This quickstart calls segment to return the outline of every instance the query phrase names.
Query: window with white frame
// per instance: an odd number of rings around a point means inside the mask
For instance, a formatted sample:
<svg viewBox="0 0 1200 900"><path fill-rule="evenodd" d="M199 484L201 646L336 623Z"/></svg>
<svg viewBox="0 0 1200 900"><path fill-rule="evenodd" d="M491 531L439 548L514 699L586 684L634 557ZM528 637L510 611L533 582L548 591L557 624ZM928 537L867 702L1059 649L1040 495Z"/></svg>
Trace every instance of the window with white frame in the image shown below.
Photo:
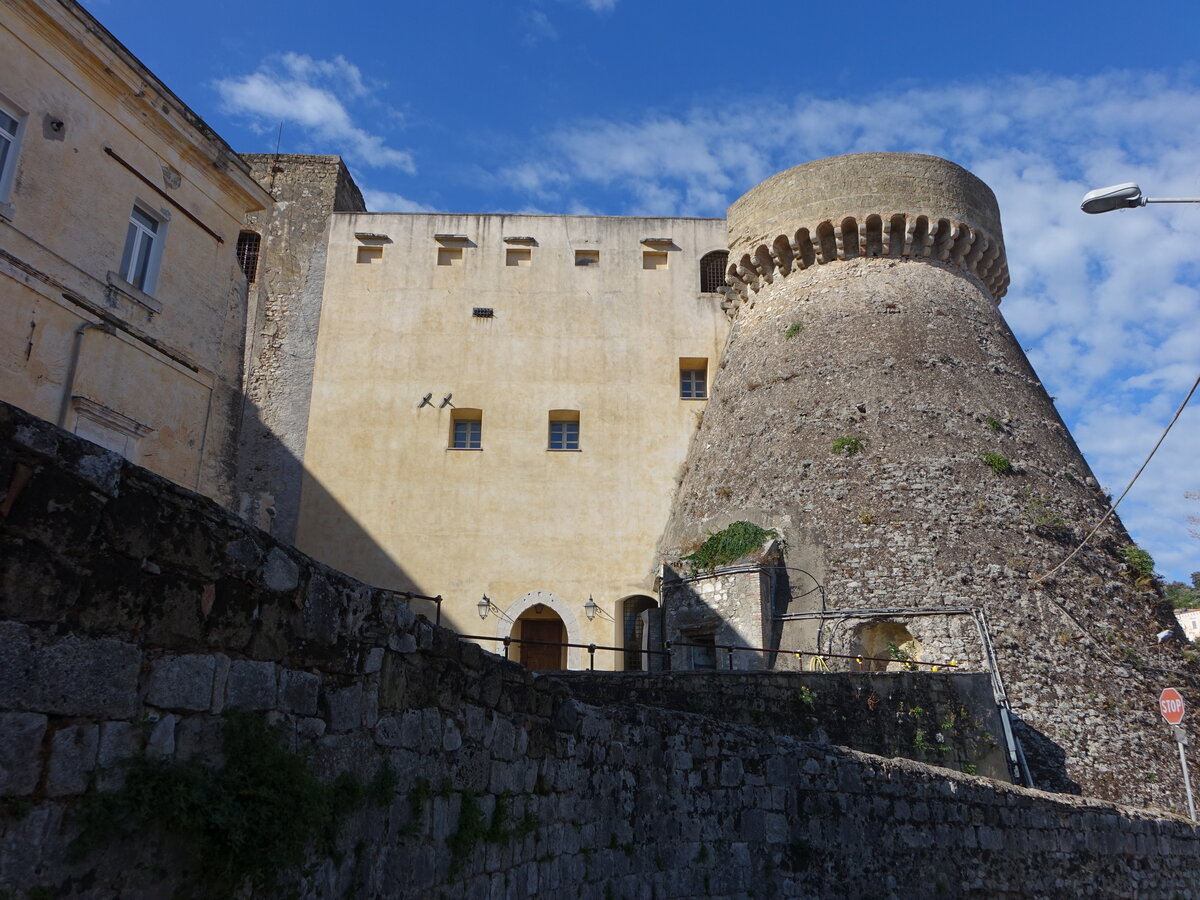
<svg viewBox="0 0 1200 900"><path fill-rule="evenodd" d="M579 416L578 411L568 410L551 410L549 417L549 436L548 449L552 451L576 451L580 450L579 441Z"/></svg>
<svg viewBox="0 0 1200 900"><path fill-rule="evenodd" d="M24 117L6 100L0 95L0 204L8 199L15 172L21 136L23 129Z"/></svg>
<svg viewBox="0 0 1200 900"><path fill-rule="evenodd" d="M148 294L153 292L158 272L158 267L165 231L165 222L139 205L135 205L132 209L127 229L126 239L118 275L132 286Z"/></svg>
<svg viewBox="0 0 1200 900"><path fill-rule="evenodd" d="M680 358L680 399L707 399L707 358Z"/></svg>
<svg viewBox="0 0 1200 900"><path fill-rule="evenodd" d="M449 448L456 450L481 450L482 420L482 410L468 409L455 409L452 413L450 441Z"/></svg>

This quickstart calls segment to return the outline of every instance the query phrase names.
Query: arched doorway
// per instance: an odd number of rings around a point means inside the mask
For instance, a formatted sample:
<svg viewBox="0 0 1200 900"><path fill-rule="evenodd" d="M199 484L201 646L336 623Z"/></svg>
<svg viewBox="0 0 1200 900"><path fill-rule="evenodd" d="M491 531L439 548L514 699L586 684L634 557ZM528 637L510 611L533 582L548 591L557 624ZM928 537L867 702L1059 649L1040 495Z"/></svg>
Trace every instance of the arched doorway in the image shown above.
<svg viewBox="0 0 1200 900"><path fill-rule="evenodd" d="M884 620L865 624L858 627L854 634L853 652L866 658L860 666L860 670L869 672L900 671L906 670L905 661L920 659L922 648L903 624Z"/></svg>
<svg viewBox="0 0 1200 900"><path fill-rule="evenodd" d="M560 645L566 642L566 627L561 617L546 604L537 603L525 610L517 619L513 628L512 636L520 639L518 660L529 669L535 671L548 671L565 669L567 664L567 648Z"/></svg>
<svg viewBox="0 0 1200 900"><path fill-rule="evenodd" d="M647 656L643 651L648 647L661 642L661 631L652 611L657 609L658 603L650 597L642 595L636 595L622 599L620 603L619 627L621 628L621 645L624 649L623 660L623 668L627 671L639 671L648 669Z"/></svg>

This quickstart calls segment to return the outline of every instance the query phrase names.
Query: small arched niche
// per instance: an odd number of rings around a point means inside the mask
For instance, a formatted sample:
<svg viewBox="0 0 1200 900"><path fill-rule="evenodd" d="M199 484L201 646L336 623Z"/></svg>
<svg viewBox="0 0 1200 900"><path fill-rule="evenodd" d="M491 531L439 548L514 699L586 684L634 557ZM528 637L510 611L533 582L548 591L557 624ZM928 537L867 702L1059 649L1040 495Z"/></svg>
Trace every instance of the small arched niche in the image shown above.
<svg viewBox="0 0 1200 900"><path fill-rule="evenodd" d="M876 621L860 625L854 631L853 654L863 658L858 670L867 672L906 671L905 661L920 659L922 650L919 643L902 623L889 621Z"/></svg>

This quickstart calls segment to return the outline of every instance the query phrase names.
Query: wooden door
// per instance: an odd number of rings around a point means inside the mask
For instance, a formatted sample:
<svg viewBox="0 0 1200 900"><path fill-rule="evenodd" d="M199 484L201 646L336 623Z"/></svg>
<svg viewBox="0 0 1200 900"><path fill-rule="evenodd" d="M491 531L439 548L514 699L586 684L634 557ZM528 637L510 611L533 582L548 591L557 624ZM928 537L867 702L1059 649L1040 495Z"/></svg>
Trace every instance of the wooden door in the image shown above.
<svg viewBox="0 0 1200 900"><path fill-rule="evenodd" d="M561 670L562 647L522 643L520 660L527 668L538 671ZM521 619L522 628L521 635L523 640L558 642L564 642L564 629L561 621L555 620Z"/></svg>

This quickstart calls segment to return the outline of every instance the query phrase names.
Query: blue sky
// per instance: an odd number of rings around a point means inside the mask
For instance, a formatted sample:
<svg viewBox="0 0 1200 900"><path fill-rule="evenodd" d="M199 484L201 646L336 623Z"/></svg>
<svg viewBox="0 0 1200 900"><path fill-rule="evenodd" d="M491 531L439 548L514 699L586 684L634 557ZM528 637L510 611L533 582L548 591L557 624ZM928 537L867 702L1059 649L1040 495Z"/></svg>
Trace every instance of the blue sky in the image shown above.
<svg viewBox="0 0 1200 900"><path fill-rule="evenodd" d="M174 2L91 0L86 7L239 151L272 151L281 121L283 152L342 153L375 211L535 212L714 216L766 175L824 155L871 150L928 152L958 161L992 185L1000 202L1013 283L1002 309L1103 484L1118 495L1200 371L1200 206L1156 206L1092 217L1078 211L1079 198L1091 187L1137 180L1150 196L1200 196L1200 20L1193 3L1027 2L964 4L720 4L699 0L462 0L458 3ZM1188 516L1200 517L1200 446L1200 400L1195 400L1120 509L1123 520L1168 578L1185 580L1200 567L1200 541L1189 535Z"/></svg>

